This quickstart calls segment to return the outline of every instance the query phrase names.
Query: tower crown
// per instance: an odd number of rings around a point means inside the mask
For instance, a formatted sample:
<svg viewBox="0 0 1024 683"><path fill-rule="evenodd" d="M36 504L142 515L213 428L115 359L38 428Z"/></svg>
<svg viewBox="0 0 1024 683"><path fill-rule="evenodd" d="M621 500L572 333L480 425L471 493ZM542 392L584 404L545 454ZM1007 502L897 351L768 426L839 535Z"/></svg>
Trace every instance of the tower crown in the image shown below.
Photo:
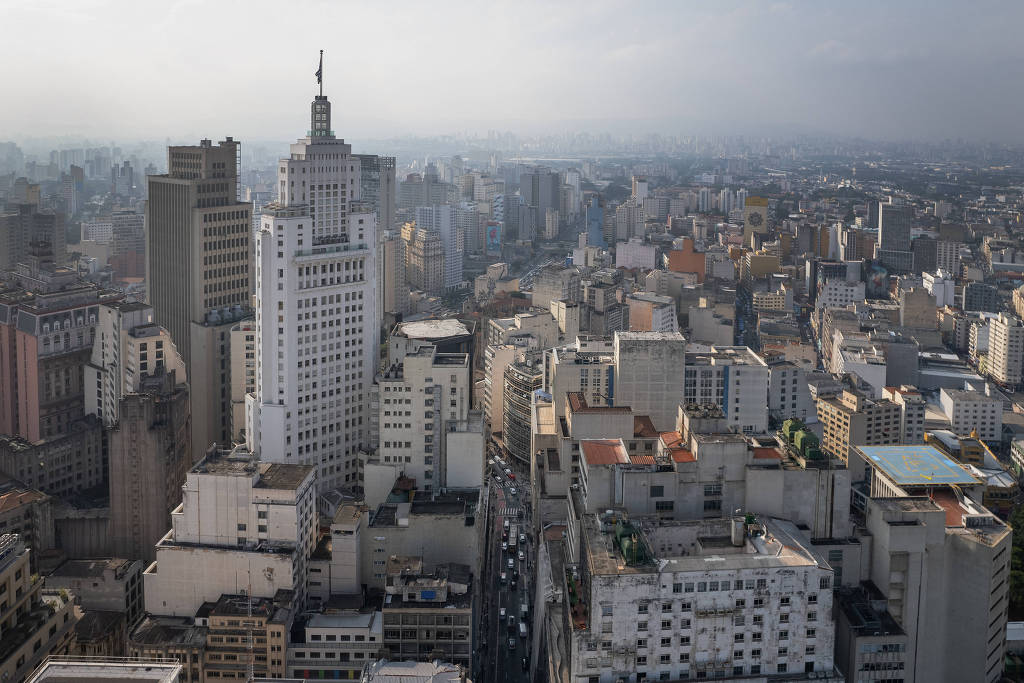
<svg viewBox="0 0 1024 683"><path fill-rule="evenodd" d="M334 138L331 128L331 105L327 97L321 94L316 96L311 105L311 122L309 136L312 138Z"/></svg>

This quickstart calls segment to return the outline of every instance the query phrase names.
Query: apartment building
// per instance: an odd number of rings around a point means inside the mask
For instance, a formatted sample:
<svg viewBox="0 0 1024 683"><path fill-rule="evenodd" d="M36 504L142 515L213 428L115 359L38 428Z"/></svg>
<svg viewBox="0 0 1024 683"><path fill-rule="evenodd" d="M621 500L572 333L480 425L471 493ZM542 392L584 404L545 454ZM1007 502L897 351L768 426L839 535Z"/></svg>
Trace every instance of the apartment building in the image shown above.
<svg viewBox="0 0 1024 683"><path fill-rule="evenodd" d="M561 587L572 601L568 629L569 679L613 683L617 680L684 680L692 678L738 678L785 675L786 681L812 678L840 681L833 673L832 569L791 522L751 516L713 521L663 522L631 522L617 509L599 514L587 514L581 521L581 550L579 564L567 567Z"/></svg>
<svg viewBox="0 0 1024 683"><path fill-rule="evenodd" d="M817 399L817 414L823 430L821 445L823 451L847 463L855 481L860 480L865 472L863 463L855 456L854 447L873 445L896 445L903 442L903 406L888 399L873 399L859 389L845 388L840 396Z"/></svg>
<svg viewBox="0 0 1024 683"><path fill-rule="evenodd" d="M682 403L687 404L713 404L719 406L726 416L729 431L751 434L766 432L768 428L770 369L767 363L750 349L743 346L713 346L709 352L687 352L685 361ZM779 401L781 405L782 392L780 386Z"/></svg>
<svg viewBox="0 0 1024 683"><path fill-rule="evenodd" d="M615 363L613 342L600 338L578 337L573 344L549 349L544 354L545 372L545 389L554 399L556 415L560 417L564 416L566 407L565 396L572 391L582 393L590 406L599 407L614 403L614 385Z"/></svg>
<svg viewBox="0 0 1024 683"><path fill-rule="evenodd" d="M979 391L958 389L942 388L940 392L940 405L950 424L951 431L958 435L973 435L982 440L999 442L1002 438L1003 410L1003 401L999 398Z"/></svg>
<svg viewBox="0 0 1024 683"><path fill-rule="evenodd" d="M201 461L187 473L181 505L172 513L172 528L157 544L155 562L145 571L144 586L146 610L155 615L194 617L203 603L216 601L223 595L237 595L244 591L255 597L273 598L279 590L293 591L295 605L305 605L307 562L315 545L318 528L318 516L315 504L315 467L261 462L241 445L231 450L210 449Z"/></svg>
<svg viewBox="0 0 1024 683"><path fill-rule="evenodd" d="M383 621L381 612L373 610L332 610L328 612L311 614L299 630L294 632L287 649L287 676L296 679L358 679L366 665L376 660L383 650Z"/></svg>
<svg viewBox="0 0 1024 683"><path fill-rule="evenodd" d="M479 414L471 421L471 373L469 353L452 354L438 353L436 346L424 343L418 349L408 351L402 360L385 369L377 378L379 439L377 458L383 465L397 465L397 473L415 480L420 488L425 491L448 487L480 486L482 475L483 436L479 423Z"/></svg>
<svg viewBox="0 0 1024 683"><path fill-rule="evenodd" d="M425 571L420 558L393 556L387 562L387 577L382 615L383 626L384 656L389 659L421 661L441 660L463 666L471 670L475 659L472 598L472 577L469 566L451 563L436 567L433 571Z"/></svg>
<svg viewBox="0 0 1024 683"><path fill-rule="evenodd" d="M246 396L256 393L256 329L255 320L244 320L233 326L230 331L231 383L231 432L233 440L241 442L245 440L246 410Z"/></svg>
<svg viewBox="0 0 1024 683"><path fill-rule="evenodd" d="M987 373L991 378L1002 386L1012 388L1020 384L1024 362L1024 326L1018 318L1001 313L988 321L989 333Z"/></svg>

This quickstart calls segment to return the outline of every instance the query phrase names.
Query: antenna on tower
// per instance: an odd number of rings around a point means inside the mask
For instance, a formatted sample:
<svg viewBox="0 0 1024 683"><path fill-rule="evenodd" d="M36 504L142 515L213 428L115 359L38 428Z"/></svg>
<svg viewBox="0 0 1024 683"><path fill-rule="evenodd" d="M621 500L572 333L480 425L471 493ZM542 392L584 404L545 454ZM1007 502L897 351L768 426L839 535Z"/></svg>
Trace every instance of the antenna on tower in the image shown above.
<svg viewBox="0 0 1024 683"><path fill-rule="evenodd" d="M323 58L323 51L321 48L320 53L320 59L318 69L315 73L319 87L319 95L322 96L323 95L322 88L322 80Z"/></svg>

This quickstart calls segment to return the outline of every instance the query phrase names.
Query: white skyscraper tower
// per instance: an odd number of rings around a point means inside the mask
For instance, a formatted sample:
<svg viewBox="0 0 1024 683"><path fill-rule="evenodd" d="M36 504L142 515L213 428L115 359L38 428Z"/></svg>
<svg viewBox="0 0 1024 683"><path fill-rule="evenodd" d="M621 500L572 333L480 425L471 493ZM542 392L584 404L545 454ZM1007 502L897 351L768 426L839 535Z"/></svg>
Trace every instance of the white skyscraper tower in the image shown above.
<svg viewBox="0 0 1024 683"><path fill-rule="evenodd" d="M374 291L376 224L373 208L359 205L360 165L343 139L336 139L331 128L331 105L322 92L312 102L309 135L291 146L290 157L279 161L279 202L265 206L255 241L256 279L256 393L248 397L246 415L249 447L265 461L317 466L320 491L358 483L358 453L368 439L369 392L375 372L377 333Z"/></svg>

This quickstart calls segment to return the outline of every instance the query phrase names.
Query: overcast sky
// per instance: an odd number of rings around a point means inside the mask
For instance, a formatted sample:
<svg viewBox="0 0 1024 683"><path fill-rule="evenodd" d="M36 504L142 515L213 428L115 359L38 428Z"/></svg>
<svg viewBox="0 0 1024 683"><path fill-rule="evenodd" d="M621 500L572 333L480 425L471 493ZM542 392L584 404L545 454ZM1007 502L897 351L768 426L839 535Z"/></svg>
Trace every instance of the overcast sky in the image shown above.
<svg viewBox="0 0 1024 683"><path fill-rule="evenodd" d="M324 1L131 0L0 0L0 64L0 139L62 135L118 139L180 137L288 139L304 135L319 49L325 49L325 90L334 104L334 129L346 138L509 130L528 133L573 130L628 132L751 134L807 131L890 139L956 138L1024 141L1024 48L1018 35L1024 18L1024 2L869 2L644 2L639 0L570 2Z"/></svg>

